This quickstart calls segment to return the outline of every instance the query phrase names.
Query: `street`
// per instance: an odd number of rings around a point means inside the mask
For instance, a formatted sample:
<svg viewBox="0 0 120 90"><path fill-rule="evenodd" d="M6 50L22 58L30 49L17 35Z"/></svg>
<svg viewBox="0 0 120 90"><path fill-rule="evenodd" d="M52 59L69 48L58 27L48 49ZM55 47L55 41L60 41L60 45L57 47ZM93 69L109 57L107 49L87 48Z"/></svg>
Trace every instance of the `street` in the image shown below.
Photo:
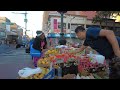
<svg viewBox="0 0 120 90"><path fill-rule="evenodd" d="M21 69L25 68L26 67L34 67L32 63L32 61L30 55L25 53L25 49L24 48L21 48L17 49L13 49L6 52L0 54L0 79L17 79L18 75L18 71Z"/></svg>

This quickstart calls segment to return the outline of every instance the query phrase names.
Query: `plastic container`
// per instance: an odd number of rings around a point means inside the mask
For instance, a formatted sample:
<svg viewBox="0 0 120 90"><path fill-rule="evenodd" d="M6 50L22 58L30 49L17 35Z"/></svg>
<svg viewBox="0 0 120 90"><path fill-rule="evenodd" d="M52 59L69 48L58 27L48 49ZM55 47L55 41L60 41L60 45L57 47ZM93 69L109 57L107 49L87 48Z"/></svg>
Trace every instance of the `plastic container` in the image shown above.
<svg viewBox="0 0 120 90"><path fill-rule="evenodd" d="M33 57L40 57L41 56L41 52L37 50L32 47L34 45L31 45L30 48L30 55Z"/></svg>

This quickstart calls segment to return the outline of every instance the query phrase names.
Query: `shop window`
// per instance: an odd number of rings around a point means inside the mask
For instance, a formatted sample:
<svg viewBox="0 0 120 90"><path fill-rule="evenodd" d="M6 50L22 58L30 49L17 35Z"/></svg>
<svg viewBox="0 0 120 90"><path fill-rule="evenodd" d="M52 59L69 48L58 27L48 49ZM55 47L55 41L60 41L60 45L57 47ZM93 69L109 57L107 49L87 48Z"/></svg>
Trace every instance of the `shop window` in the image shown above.
<svg viewBox="0 0 120 90"><path fill-rule="evenodd" d="M61 29L61 23L58 23L58 29ZM66 29L66 23L63 23L63 29Z"/></svg>
<svg viewBox="0 0 120 90"><path fill-rule="evenodd" d="M68 29L70 29L70 23L68 23Z"/></svg>

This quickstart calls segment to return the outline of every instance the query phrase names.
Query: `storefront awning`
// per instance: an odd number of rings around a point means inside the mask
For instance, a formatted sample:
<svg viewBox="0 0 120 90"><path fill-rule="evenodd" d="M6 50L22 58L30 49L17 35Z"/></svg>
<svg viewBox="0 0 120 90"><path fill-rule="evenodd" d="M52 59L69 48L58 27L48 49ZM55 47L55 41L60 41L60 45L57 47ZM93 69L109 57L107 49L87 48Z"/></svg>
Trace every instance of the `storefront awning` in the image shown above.
<svg viewBox="0 0 120 90"><path fill-rule="evenodd" d="M9 31L5 33L8 35L17 35L17 33L13 32L10 31L9 33Z"/></svg>
<svg viewBox="0 0 120 90"><path fill-rule="evenodd" d="M47 37L50 38L55 38L60 37L60 34L50 33L49 33ZM69 38L71 37L74 38L76 37L75 33L70 33L72 34L64 34L64 37Z"/></svg>

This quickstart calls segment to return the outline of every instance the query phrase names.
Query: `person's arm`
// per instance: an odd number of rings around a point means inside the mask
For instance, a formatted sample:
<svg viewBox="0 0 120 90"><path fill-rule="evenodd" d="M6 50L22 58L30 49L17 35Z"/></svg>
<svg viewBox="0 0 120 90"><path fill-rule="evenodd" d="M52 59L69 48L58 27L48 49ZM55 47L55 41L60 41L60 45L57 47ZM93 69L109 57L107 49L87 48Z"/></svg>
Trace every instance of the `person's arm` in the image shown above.
<svg viewBox="0 0 120 90"><path fill-rule="evenodd" d="M42 52L44 53L49 49L48 46L46 38L44 39L45 45L43 48Z"/></svg>
<svg viewBox="0 0 120 90"><path fill-rule="evenodd" d="M82 51L88 47L83 45L81 47L74 52L74 54L78 53Z"/></svg>
<svg viewBox="0 0 120 90"><path fill-rule="evenodd" d="M112 46L114 52L116 56L120 57L120 48L117 40L113 31L107 30L101 30L99 34L99 36L103 36L106 37Z"/></svg>

